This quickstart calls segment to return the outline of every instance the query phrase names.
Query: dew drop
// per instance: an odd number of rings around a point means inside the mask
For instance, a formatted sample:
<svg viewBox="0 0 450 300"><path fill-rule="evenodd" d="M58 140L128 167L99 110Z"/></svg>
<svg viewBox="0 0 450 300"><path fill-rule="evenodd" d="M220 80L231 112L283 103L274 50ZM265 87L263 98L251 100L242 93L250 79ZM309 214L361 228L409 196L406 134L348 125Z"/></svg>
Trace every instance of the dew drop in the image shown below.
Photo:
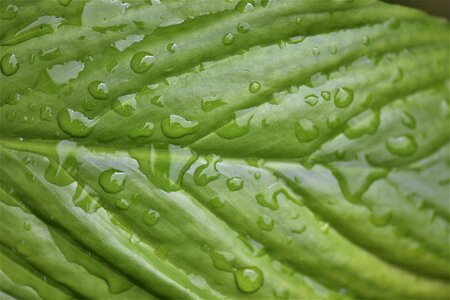
<svg viewBox="0 0 450 300"><path fill-rule="evenodd" d="M252 293L258 290L264 283L264 279L262 271L258 267L254 266L250 267L240 268L235 271L234 274L236 284L240 291L247 293Z"/></svg>
<svg viewBox="0 0 450 300"><path fill-rule="evenodd" d="M331 93L328 91L322 91L321 94L322 98L326 101L329 101L331 98Z"/></svg>
<svg viewBox="0 0 450 300"><path fill-rule="evenodd" d="M289 296L290 294L288 289L281 287L277 287L276 289L275 287L273 294L275 299L280 300L285 300L289 299Z"/></svg>
<svg viewBox="0 0 450 300"><path fill-rule="evenodd" d="M152 136L155 130L155 127L153 123L149 122L145 122L132 129L128 134L128 137L132 139L137 139L141 137L148 137Z"/></svg>
<svg viewBox="0 0 450 300"><path fill-rule="evenodd" d="M339 127L341 123L341 121L340 117L336 114L331 114L327 119L327 125L329 129L335 129Z"/></svg>
<svg viewBox="0 0 450 300"><path fill-rule="evenodd" d="M314 56L319 56L320 54L320 48L317 47L313 47L312 52Z"/></svg>
<svg viewBox="0 0 450 300"><path fill-rule="evenodd" d="M236 4L235 9L236 10L242 13L246 13L251 11L254 9L255 3L253 0L241 0Z"/></svg>
<svg viewBox="0 0 450 300"><path fill-rule="evenodd" d="M298 141L303 143L306 142L310 142L318 138L319 136L319 130L316 124L315 124L311 121L307 119L302 119L295 124L295 133L298 140Z"/></svg>
<svg viewBox="0 0 450 300"><path fill-rule="evenodd" d="M353 99L353 91L350 89L345 87L341 87L343 88L339 88L335 93L334 98L334 103L336 107L341 108L345 108L349 106L352 103Z"/></svg>
<svg viewBox="0 0 450 300"><path fill-rule="evenodd" d="M133 114L136 109L137 104L136 101L136 94L132 94L128 95L122 96L118 98L112 103L112 107L114 111L118 113L120 115L125 117L130 116Z"/></svg>
<svg viewBox="0 0 450 300"><path fill-rule="evenodd" d="M32 225L30 223L26 222L24 222L23 227L25 231L30 231L32 229Z"/></svg>
<svg viewBox="0 0 450 300"><path fill-rule="evenodd" d="M157 224L159 222L160 218L160 214L158 211L151 209L150 209L142 215L142 221L148 226L153 226Z"/></svg>
<svg viewBox="0 0 450 300"><path fill-rule="evenodd" d="M264 214L264 215L258 217L257 222L258 227L262 230L265 231L270 231L273 229L274 225L274 220L270 217L268 215Z"/></svg>
<svg viewBox="0 0 450 300"><path fill-rule="evenodd" d="M100 81L96 80L96 81L91 82L88 87L88 91L90 95L96 99L100 100L104 100L108 98L109 96L109 92L108 88L106 84Z"/></svg>
<svg viewBox="0 0 450 300"><path fill-rule="evenodd" d="M220 156L216 155L213 155L206 158L207 162L206 163L196 168L193 178L195 183L199 186L205 186L210 182L218 179L220 175L217 170L216 165L220 160Z"/></svg>
<svg viewBox="0 0 450 300"><path fill-rule="evenodd" d="M73 137L87 137L91 132L96 124L97 120L93 119L89 119L80 112L75 111L71 109L63 109L58 113L57 120L60 128L65 132Z"/></svg>
<svg viewBox="0 0 450 300"><path fill-rule="evenodd" d="M116 207L122 210L127 210L129 208L130 204L128 200L124 199L117 199L115 203Z"/></svg>
<svg viewBox="0 0 450 300"><path fill-rule="evenodd" d="M212 198L209 200L209 204L210 203L212 207L216 208L220 208L224 206L225 202L219 197L217 196Z"/></svg>
<svg viewBox="0 0 450 300"><path fill-rule="evenodd" d="M233 177L228 179L227 178L226 184L229 190L232 191L237 191L242 189L244 185L244 182L242 178L240 177Z"/></svg>
<svg viewBox="0 0 450 300"><path fill-rule="evenodd" d="M53 115L52 109L50 107L46 106L45 107L41 107L40 112L40 119L43 121L48 121L52 119Z"/></svg>
<svg viewBox="0 0 450 300"><path fill-rule="evenodd" d="M4 75L9 76L13 75L14 74L18 71L19 65L19 64L15 55L10 53L7 53L1 58L0 63L1 70Z"/></svg>
<svg viewBox="0 0 450 300"><path fill-rule="evenodd" d="M163 119L161 123L161 127L163 134L169 138L179 138L196 133L198 130L199 125L198 122L185 119L184 117L177 115L171 115L168 117Z"/></svg>
<svg viewBox="0 0 450 300"><path fill-rule="evenodd" d="M318 99L319 100L317 95L311 94L312 95L307 95L305 98L305 102L310 106L312 107L316 105L318 103Z"/></svg>
<svg viewBox="0 0 450 300"><path fill-rule="evenodd" d="M349 120L345 127L344 132L345 136L350 139L356 139L366 134L374 134L377 130L379 126L380 122L380 111L368 110L364 114L357 116L353 119Z"/></svg>
<svg viewBox="0 0 450 300"><path fill-rule="evenodd" d="M249 32L250 28L250 27L249 23L245 22L246 21L241 21L237 26L237 31L240 33L245 33Z"/></svg>
<svg viewBox="0 0 450 300"><path fill-rule="evenodd" d="M333 55L335 55L338 51L337 45L334 43L333 42L330 46L330 53Z"/></svg>
<svg viewBox="0 0 450 300"><path fill-rule="evenodd" d="M175 53L177 49L177 45L174 43L169 43L166 47L167 51L168 51L173 54Z"/></svg>
<svg viewBox="0 0 450 300"><path fill-rule="evenodd" d="M141 51L134 54L134 55L131 60L130 65L131 69L135 72L139 74L141 74L147 72L154 64L155 58L152 53Z"/></svg>
<svg viewBox="0 0 450 300"><path fill-rule="evenodd" d="M383 212L377 213L372 212L372 213L370 216L370 221L374 226L379 227L384 227L388 225L391 221L393 215L391 210L388 210Z"/></svg>
<svg viewBox="0 0 450 300"><path fill-rule="evenodd" d="M25 257L31 256L32 252L32 249L27 245L25 241L20 241L20 242L16 244L16 251L21 255Z"/></svg>
<svg viewBox="0 0 450 300"><path fill-rule="evenodd" d="M222 38L222 43L225 45L230 45L234 43L235 39L234 35L230 33L225 34Z"/></svg>
<svg viewBox="0 0 450 300"><path fill-rule="evenodd" d="M272 210L277 210L279 207L276 196L271 198L270 200L267 200L263 193L259 193L255 196L255 200L256 199L258 204L264 207L266 207Z"/></svg>
<svg viewBox="0 0 450 300"><path fill-rule="evenodd" d="M99 177L99 183L105 192L110 193L116 194L123 190L125 184L126 178L126 174L123 172L119 170L114 169L110 169L101 173Z"/></svg>
<svg viewBox="0 0 450 300"><path fill-rule="evenodd" d="M261 88L261 84L259 82L253 81L255 82L251 82L249 86L249 90L251 93L255 93L259 91Z"/></svg>
<svg viewBox="0 0 450 300"><path fill-rule="evenodd" d="M417 144L413 136L409 135L400 135L402 136L393 137L389 139L386 143L386 147L389 152L394 155L401 156L410 156L414 154L416 152L417 148Z"/></svg>
<svg viewBox="0 0 450 300"><path fill-rule="evenodd" d="M299 25L302 23L302 18L301 17L297 17L296 20L296 24Z"/></svg>
<svg viewBox="0 0 450 300"><path fill-rule="evenodd" d="M201 108L204 112L208 112L210 111L226 104L222 99L212 96L207 96L203 98L201 102Z"/></svg>
<svg viewBox="0 0 450 300"><path fill-rule="evenodd" d="M58 58L60 55L60 51L58 47L52 47L44 49L43 49L39 51L38 55L40 59L46 61Z"/></svg>
<svg viewBox="0 0 450 300"><path fill-rule="evenodd" d="M363 45L368 46L370 44L370 40L368 36L367 35L363 37Z"/></svg>
<svg viewBox="0 0 450 300"><path fill-rule="evenodd" d="M287 43L290 44L297 44L304 41L305 40L305 36L294 36L296 37L291 37L286 40Z"/></svg>
<svg viewBox="0 0 450 300"><path fill-rule="evenodd" d="M59 0L57 1L61 4L60 5L64 6L68 6L71 2L73 0Z"/></svg>

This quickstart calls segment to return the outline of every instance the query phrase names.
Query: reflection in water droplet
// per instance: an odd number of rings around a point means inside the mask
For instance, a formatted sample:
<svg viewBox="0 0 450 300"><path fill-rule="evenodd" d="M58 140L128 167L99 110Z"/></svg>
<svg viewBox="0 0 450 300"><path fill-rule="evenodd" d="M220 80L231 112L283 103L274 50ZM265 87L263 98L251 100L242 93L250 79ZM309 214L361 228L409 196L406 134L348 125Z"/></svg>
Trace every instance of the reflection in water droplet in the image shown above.
<svg viewBox="0 0 450 300"><path fill-rule="evenodd" d="M109 92L108 88L106 84L100 81L96 80L96 81L91 82L88 87L88 91L90 95L96 99L100 100L104 100L108 98L109 96Z"/></svg>
<svg viewBox="0 0 450 300"><path fill-rule="evenodd" d="M258 217L257 222L258 227L262 230L266 231L270 231L273 229L274 225L274 220L269 216L264 214L264 215Z"/></svg>
<svg viewBox="0 0 450 300"><path fill-rule="evenodd" d="M124 199L117 199L115 203L116 207L122 210L127 210L129 208L130 204L128 200Z"/></svg>
<svg viewBox="0 0 450 300"><path fill-rule="evenodd" d="M178 115L171 115L163 119L161 123L161 127L163 134L170 138L179 138L196 133L198 130L199 125L198 122L185 119L185 118Z"/></svg>
<svg viewBox="0 0 450 300"><path fill-rule="evenodd" d="M414 154L416 152L417 148L417 144L413 136L409 135L402 135L395 137L389 138L387 142L386 143L386 147L389 152L394 155L401 156L410 156Z"/></svg>
<svg viewBox="0 0 450 300"><path fill-rule="evenodd" d="M352 103L353 99L353 91L350 89L345 87L341 87L343 88L339 88L335 93L334 98L334 103L336 107L341 108L345 108L349 106Z"/></svg>
<svg viewBox="0 0 450 300"><path fill-rule="evenodd" d="M228 179L227 178L226 184L229 190L232 191L237 191L243 188L244 184L244 182L242 178L240 177L233 177Z"/></svg>
<svg viewBox="0 0 450 300"><path fill-rule="evenodd" d="M152 136L155 130L155 127L153 123L149 122L145 122L132 129L128 134L128 138L129 137L132 139L137 139L141 137L148 137Z"/></svg>
<svg viewBox="0 0 450 300"><path fill-rule="evenodd" d="M131 69L136 73L141 74L147 72L154 64L155 58L152 53L142 51L141 52L137 52L132 58L130 64Z"/></svg>
<svg viewBox="0 0 450 300"><path fill-rule="evenodd" d="M249 90L251 93L255 93L259 91L261 88L261 84L259 82L253 81L255 82L251 82L249 86Z"/></svg>
<svg viewBox="0 0 450 300"><path fill-rule="evenodd" d="M58 124L62 130L73 137L87 137L91 132L96 124L97 120L90 119L85 116L80 112L75 111L71 109L64 109L59 112L57 118Z"/></svg>
<svg viewBox="0 0 450 300"><path fill-rule="evenodd" d="M130 95L125 95L118 98L112 103L112 106L113 110L122 116L126 117L132 115L136 109L137 104L136 101L136 94L128 94Z"/></svg>
<svg viewBox="0 0 450 300"><path fill-rule="evenodd" d="M295 123L295 133L298 140L298 141L303 143L306 142L310 142L318 138L319 136L319 130L317 126L311 121L307 119L303 119Z"/></svg>
<svg viewBox="0 0 450 300"><path fill-rule="evenodd" d="M218 179L220 175L217 170L216 165L217 163L221 161L220 156L216 155L213 155L206 158L207 162L204 164L196 168L193 178L195 183L199 186L205 186L210 182Z"/></svg>
<svg viewBox="0 0 450 300"><path fill-rule="evenodd" d="M235 39L234 35L230 33L225 34L222 38L222 43L225 45L230 45L234 43Z"/></svg>
<svg viewBox="0 0 450 300"><path fill-rule="evenodd" d="M264 279L262 271L258 267L252 266L254 267L249 267L241 268L237 269L234 273L235 281L240 291L247 293L252 293L258 290L264 283Z"/></svg>
<svg viewBox="0 0 450 300"><path fill-rule="evenodd" d="M99 183L105 192L110 193L118 193L123 190L125 184L126 178L126 174L123 172L119 170L114 169L110 169L101 173L99 177Z"/></svg>
<svg viewBox="0 0 450 300"><path fill-rule="evenodd" d="M150 209L142 215L142 219L145 225L146 224L148 226L152 226L157 224L159 222L160 218L160 214L158 211L151 209Z"/></svg>
<svg viewBox="0 0 450 300"><path fill-rule="evenodd" d="M0 63L1 70L4 75L9 76L13 75L14 74L18 71L19 67L19 63L15 55L10 53L7 53L1 58Z"/></svg>
<svg viewBox="0 0 450 300"><path fill-rule="evenodd" d="M246 33L250 30L250 26L249 23L245 22L246 21L241 21L237 26L237 31L240 33Z"/></svg>

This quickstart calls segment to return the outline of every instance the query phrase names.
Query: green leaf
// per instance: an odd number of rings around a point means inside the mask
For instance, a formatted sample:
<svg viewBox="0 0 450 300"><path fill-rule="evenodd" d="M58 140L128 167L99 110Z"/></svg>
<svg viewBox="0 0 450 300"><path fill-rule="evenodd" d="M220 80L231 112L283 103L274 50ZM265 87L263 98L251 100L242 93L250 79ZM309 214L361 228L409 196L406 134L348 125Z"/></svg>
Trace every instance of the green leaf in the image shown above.
<svg viewBox="0 0 450 300"><path fill-rule="evenodd" d="M448 298L450 294L449 205L449 23L409 8L368 0L239 0L151 1L90 0L28 1L6 0L0 4L1 86L0 107L0 299L51 299L82 298L105 299L248 299Z"/></svg>

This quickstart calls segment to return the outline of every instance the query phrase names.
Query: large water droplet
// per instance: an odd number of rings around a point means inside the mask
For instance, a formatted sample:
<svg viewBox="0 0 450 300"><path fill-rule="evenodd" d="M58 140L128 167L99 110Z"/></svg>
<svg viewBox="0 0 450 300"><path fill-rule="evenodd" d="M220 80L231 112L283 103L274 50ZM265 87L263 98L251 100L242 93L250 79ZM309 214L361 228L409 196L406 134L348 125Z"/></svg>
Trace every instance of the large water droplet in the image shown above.
<svg viewBox="0 0 450 300"><path fill-rule="evenodd" d="M112 104L112 106L113 110L122 116L126 117L132 115L136 109L137 104L136 101L136 94L132 94L128 95L122 96L116 99Z"/></svg>
<svg viewBox="0 0 450 300"><path fill-rule="evenodd" d="M222 38L222 43L225 45L230 45L234 43L235 39L234 35L230 33L225 34Z"/></svg>
<svg viewBox="0 0 450 300"><path fill-rule="evenodd" d="M233 177L228 179L227 178L226 184L229 190L232 191L237 191L243 188L244 184L244 182L242 178L240 177Z"/></svg>
<svg viewBox="0 0 450 300"><path fill-rule="evenodd" d="M101 173L99 177L99 183L105 192L110 193L118 193L123 190L125 184L126 178L126 174L123 172L119 170L114 169L110 169Z"/></svg>
<svg viewBox="0 0 450 300"><path fill-rule="evenodd" d="M146 224L148 226L152 226L157 224L159 222L160 218L160 214L158 211L151 209L150 209L142 215L142 219L145 225Z"/></svg>
<svg viewBox="0 0 450 300"><path fill-rule="evenodd" d="M262 230L266 231L270 231L273 229L274 225L274 220L269 216L265 214L263 215L258 217L257 222L258 227Z"/></svg>
<svg viewBox="0 0 450 300"><path fill-rule="evenodd" d="M147 72L154 64L155 58L152 53L142 51L141 52L137 52L132 58L130 64L131 69L135 72L139 74L141 74Z"/></svg>
<svg viewBox="0 0 450 300"><path fill-rule="evenodd" d="M264 283L264 279L262 271L258 267L252 266L254 267L249 267L241 268L237 269L234 273L235 281L239 289L243 292L248 293L252 293L258 290Z"/></svg>
<svg viewBox="0 0 450 300"><path fill-rule="evenodd" d="M96 124L97 120L93 119L89 119L80 112L75 111L71 109L64 109L59 112L57 118L58 124L62 130L73 137L87 137L91 132Z"/></svg>
<svg viewBox="0 0 450 300"><path fill-rule="evenodd" d="M96 81L91 82L88 87L88 91L90 95L96 99L100 100L104 100L108 98L109 96L109 92L108 88L106 84L100 81L96 80Z"/></svg>
<svg viewBox="0 0 450 300"><path fill-rule="evenodd" d="M253 81L255 82L251 82L249 86L249 90L251 93L255 93L259 91L261 88L261 84L259 82Z"/></svg>
<svg viewBox="0 0 450 300"><path fill-rule="evenodd" d="M341 108L345 108L349 106L352 103L353 99L353 91L350 89L345 87L341 87L343 88L339 88L335 93L334 98L334 103L336 107Z"/></svg>
<svg viewBox="0 0 450 300"><path fill-rule="evenodd" d="M220 157L221 156L213 155L206 158L207 162L207 163L200 166L196 168L193 178L195 183L200 186L205 186L210 182L218 179L220 175L217 170L216 165L221 160Z"/></svg>
<svg viewBox="0 0 450 300"><path fill-rule="evenodd" d="M170 115L170 116L162 120L161 125L162 132L169 138L180 138L197 132L199 126L198 122L194 121L188 120L178 115Z"/></svg>
<svg viewBox="0 0 450 300"><path fill-rule="evenodd" d="M149 137L154 133L155 129L155 127L153 123L149 122L145 122L132 129L128 134L128 138L129 137L132 139L136 139L142 137Z"/></svg>
<svg viewBox="0 0 450 300"><path fill-rule="evenodd" d="M1 58L0 63L1 70L4 75L9 76L13 75L14 74L18 71L19 67L19 63L15 55L10 53L7 53Z"/></svg>
<svg viewBox="0 0 450 300"><path fill-rule="evenodd" d="M417 144L413 136L409 135L400 135L402 136L393 137L389 139L386 143L386 147L389 152L394 155L401 156L408 156L412 155L416 152L417 148Z"/></svg>
<svg viewBox="0 0 450 300"><path fill-rule="evenodd" d="M299 142L310 142L318 138L319 136L319 130L317 126L311 121L307 119L302 119L295 124L295 133L297 138Z"/></svg>

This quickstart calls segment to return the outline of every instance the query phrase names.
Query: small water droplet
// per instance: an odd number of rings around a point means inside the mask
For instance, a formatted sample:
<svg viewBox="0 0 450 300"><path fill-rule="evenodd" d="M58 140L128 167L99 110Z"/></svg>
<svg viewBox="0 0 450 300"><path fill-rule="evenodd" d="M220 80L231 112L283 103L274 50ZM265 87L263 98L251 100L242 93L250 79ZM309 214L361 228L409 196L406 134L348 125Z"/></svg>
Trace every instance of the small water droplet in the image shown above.
<svg viewBox="0 0 450 300"><path fill-rule="evenodd" d="M133 114L136 109L137 104L136 101L136 94L131 94L129 95L125 95L118 98L112 103L112 107L114 111L118 113L120 115L125 117L130 116Z"/></svg>
<svg viewBox="0 0 450 300"><path fill-rule="evenodd" d="M236 10L242 13L246 13L251 11L254 9L255 3L253 0L241 0L236 4L235 9Z"/></svg>
<svg viewBox="0 0 450 300"><path fill-rule="evenodd" d="M99 177L99 183L105 192L110 193L116 194L123 190L125 184L126 178L126 174L122 171L114 169L110 169L101 173Z"/></svg>
<svg viewBox="0 0 450 300"><path fill-rule="evenodd" d="M13 122L15 119L17 115L17 111L8 111L6 114L6 120L9 122Z"/></svg>
<svg viewBox="0 0 450 300"><path fill-rule="evenodd" d="M301 17L297 17L296 20L296 24L298 25L302 23L302 18Z"/></svg>
<svg viewBox="0 0 450 300"><path fill-rule="evenodd" d="M142 215L142 219L145 225L146 224L148 226L153 226L157 224L159 222L160 218L160 214L158 211L151 209L150 209Z"/></svg>
<svg viewBox="0 0 450 300"><path fill-rule="evenodd" d="M402 123L407 127L413 129L417 128L416 127L416 121L414 117L410 114L407 112L403 112L401 118Z"/></svg>
<svg viewBox="0 0 450 300"><path fill-rule="evenodd" d="M62 130L73 137L87 137L91 132L96 124L97 120L90 119L85 116L80 112L75 111L71 109L63 109L58 113L57 120L59 125Z"/></svg>
<svg viewBox="0 0 450 300"><path fill-rule="evenodd" d="M27 245L25 241L20 241L20 242L16 244L16 251L21 255L25 257L31 256L32 252L32 249Z"/></svg>
<svg viewBox="0 0 450 300"><path fill-rule="evenodd" d="M71 2L73 0L59 0L57 1L61 4L60 5L64 6L68 6Z"/></svg>
<svg viewBox="0 0 450 300"><path fill-rule="evenodd" d="M372 213L370 216L370 221L374 226L379 227L384 227L388 225L391 221L393 215L391 210L386 210L388 211L385 211L377 213L372 212Z"/></svg>
<svg viewBox="0 0 450 300"><path fill-rule="evenodd" d="M104 83L100 81L96 80L96 81L91 82L88 87L88 91L90 95L96 99L101 100L103 100L108 99L109 95L109 91L107 85Z"/></svg>
<svg viewBox="0 0 450 300"><path fill-rule="evenodd" d="M345 87L343 87L338 89L335 93L334 98L334 103L336 107L341 108L345 108L349 106L352 103L353 99L353 90L350 89Z"/></svg>
<svg viewBox="0 0 450 300"><path fill-rule="evenodd" d="M227 178L226 184L229 190L232 191L237 191L243 188L244 184L244 182L242 178L240 177L232 177L228 179Z"/></svg>
<svg viewBox="0 0 450 300"><path fill-rule="evenodd" d="M256 199L258 204L264 207L266 207L272 210L277 210L279 207L276 196L271 197L268 201L264 195L265 194L259 193L255 196L255 200Z"/></svg>
<svg viewBox="0 0 450 300"><path fill-rule="evenodd" d="M416 152L417 148L417 144L413 136L409 135L400 135L400 136L389 138L387 142L386 143L386 147L389 152L394 155L401 156L410 156L414 154Z"/></svg>
<svg viewBox="0 0 450 300"><path fill-rule="evenodd" d="M9 76L13 75L14 74L18 71L19 67L19 63L15 55L10 53L7 53L1 58L0 63L1 70L4 75Z"/></svg>
<svg viewBox="0 0 450 300"><path fill-rule="evenodd" d="M305 36L300 35L300 36L291 37L286 40L287 43L290 44L297 44L304 41L305 40Z"/></svg>
<svg viewBox="0 0 450 300"><path fill-rule="evenodd" d="M322 98L326 101L329 101L331 98L331 93L328 91L322 91L321 94Z"/></svg>
<svg viewBox="0 0 450 300"><path fill-rule="evenodd" d="M16 5L10 4L9 4L4 10L0 12L0 19L5 20L11 20L15 18L17 16L19 9Z"/></svg>
<svg viewBox="0 0 450 300"><path fill-rule="evenodd" d="M295 133L298 140L298 141L303 143L306 142L310 142L318 138L319 136L319 129L316 124L315 124L311 121L307 119L303 119L295 123Z"/></svg>
<svg viewBox="0 0 450 300"><path fill-rule="evenodd" d="M199 125L198 122L189 120L181 116L177 115L171 115L163 119L161 123L161 128L163 133L169 138L179 138L196 133L198 130Z"/></svg>
<svg viewBox="0 0 450 300"><path fill-rule="evenodd" d="M210 203L212 207L216 208L220 208L224 206L225 203L226 202L219 197L217 196L212 198L209 200L209 204Z"/></svg>
<svg viewBox="0 0 450 300"><path fill-rule="evenodd" d="M234 43L235 39L234 35L230 33L225 34L222 38L222 43L225 45L230 45Z"/></svg>
<svg viewBox="0 0 450 300"><path fill-rule="evenodd" d="M45 107L41 107L40 112L40 119L43 121L48 121L52 119L53 115L52 109L50 107L46 106Z"/></svg>
<svg viewBox="0 0 450 300"><path fill-rule="evenodd" d="M257 222L258 227L262 230L265 231L270 231L273 229L274 225L274 220L269 216L265 214L263 215L258 217Z"/></svg>
<svg viewBox="0 0 450 300"><path fill-rule="evenodd" d="M247 293L252 293L258 290L264 283L264 279L262 271L258 267L255 266L242 268L237 269L234 273L235 281L240 291Z"/></svg>
<svg viewBox="0 0 450 300"><path fill-rule="evenodd" d="M333 42L330 46L330 53L333 55L335 55L338 51L337 45L334 43Z"/></svg>
<svg viewBox="0 0 450 300"><path fill-rule="evenodd" d="M363 37L363 45L368 46L370 43L370 39L367 35Z"/></svg>
<svg viewBox="0 0 450 300"><path fill-rule="evenodd" d="M145 122L132 129L128 134L128 138L129 137L132 139L137 139L141 137L148 137L152 136L155 130L155 127L153 123L149 122Z"/></svg>
<svg viewBox="0 0 450 300"><path fill-rule="evenodd" d="M131 60L130 65L131 69L135 72L139 74L145 73L146 72L154 65L155 57L149 52L140 51L135 54L134 55Z"/></svg>
<svg viewBox="0 0 450 300"><path fill-rule="evenodd" d="M38 55L40 59L46 61L58 58L60 55L60 51L58 47L52 47L48 48L40 50Z"/></svg>
<svg viewBox="0 0 450 300"><path fill-rule="evenodd" d="M196 168L193 178L195 183L199 186L205 186L210 182L218 179L220 175L217 170L216 165L219 161L221 161L220 157L216 155L213 155L206 158L207 162L204 164Z"/></svg>
<svg viewBox="0 0 450 300"><path fill-rule="evenodd" d="M319 56L320 54L320 48L318 47L313 47L312 52L314 56Z"/></svg>
<svg viewBox="0 0 450 300"><path fill-rule="evenodd" d="M26 222L24 222L23 227L25 231L30 231L32 229L32 225L30 223Z"/></svg>
<svg viewBox="0 0 450 300"><path fill-rule="evenodd" d="M169 43L166 47L167 51L168 51L173 54L174 53L177 51L177 45L174 43Z"/></svg>
<svg viewBox="0 0 450 300"><path fill-rule="evenodd" d="M314 106L318 103L318 99L319 100L317 95L313 94L309 95L308 94L305 98L305 101L308 105L313 107Z"/></svg>
<svg viewBox="0 0 450 300"><path fill-rule="evenodd" d="M129 208L130 204L130 202L128 200L124 199L117 199L115 203L116 207L117 207L122 210L127 210Z"/></svg>
<svg viewBox="0 0 450 300"><path fill-rule="evenodd" d="M214 96L207 96L203 98L201 103L201 107L204 112L208 112L214 109L224 105L227 103L223 101L223 100Z"/></svg>
<svg viewBox="0 0 450 300"><path fill-rule="evenodd" d="M249 32L250 28L250 27L249 23L245 22L246 21L241 21L237 26L237 31L240 33L245 33Z"/></svg>
<svg viewBox="0 0 450 300"><path fill-rule="evenodd" d="M255 82L251 82L249 86L249 90L251 93L255 93L259 91L261 88L261 84L259 82L253 81Z"/></svg>
<svg viewBox="0 0 450 300"><path fill-rule="evenodd" d="M368 110L363 114L356 117L348 121L344 129L344 133L347 138L352 139L356 139L366 134L374 134L377 130L379 126L380 122L380 111Z"/></svg>
<svg viewBox="0 0 450 300"><path fill-rule="evenodd" d="M140 239L137 235L133 234L130 237L130 243L133 245L140 243L141 240Z"/></svg>

